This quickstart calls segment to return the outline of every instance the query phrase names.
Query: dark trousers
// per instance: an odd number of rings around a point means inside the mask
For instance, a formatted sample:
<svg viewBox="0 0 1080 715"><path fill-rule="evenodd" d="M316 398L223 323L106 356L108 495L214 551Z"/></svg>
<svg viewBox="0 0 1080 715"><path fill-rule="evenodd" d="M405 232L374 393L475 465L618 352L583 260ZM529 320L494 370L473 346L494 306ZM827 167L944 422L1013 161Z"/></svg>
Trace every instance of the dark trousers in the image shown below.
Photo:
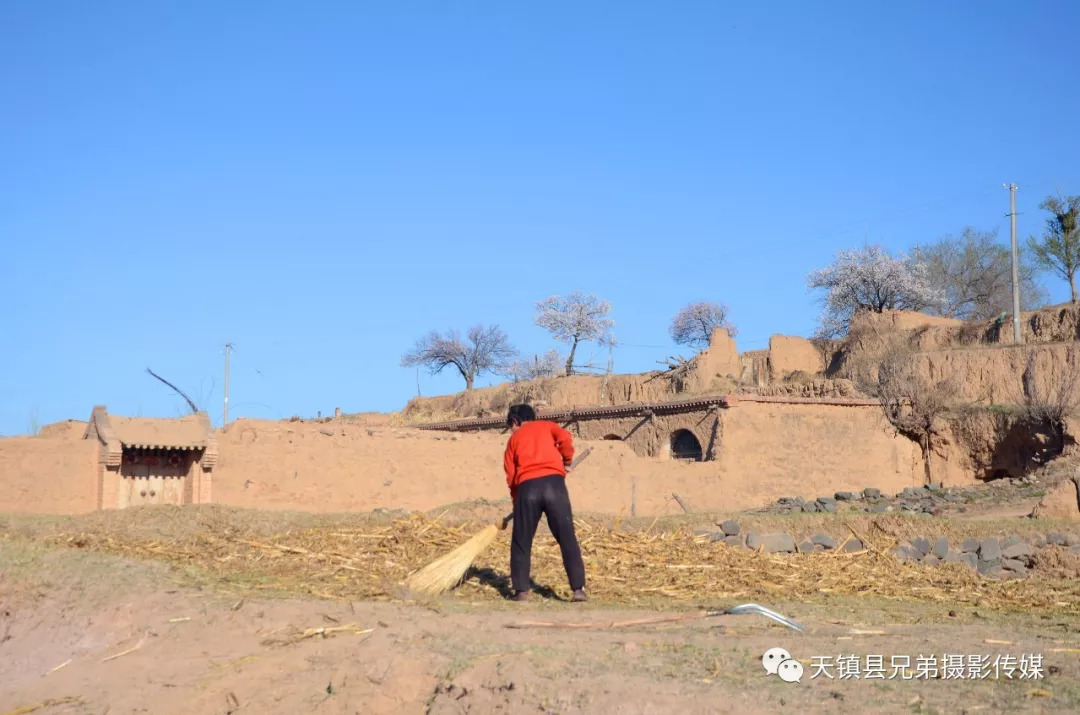
<svg viewBox="0 0 1080 715"><path fill-rule="evenodd" d="M585 571L579 544L576 537L570 501L564 477L558 474L525 481L520 484L514 504L511 550L511 579L515 592L526 592L530 590L531 550L541 514L545 514L550 531L560 546L564 566L571 588L575 590L585 588Z"/></svg>

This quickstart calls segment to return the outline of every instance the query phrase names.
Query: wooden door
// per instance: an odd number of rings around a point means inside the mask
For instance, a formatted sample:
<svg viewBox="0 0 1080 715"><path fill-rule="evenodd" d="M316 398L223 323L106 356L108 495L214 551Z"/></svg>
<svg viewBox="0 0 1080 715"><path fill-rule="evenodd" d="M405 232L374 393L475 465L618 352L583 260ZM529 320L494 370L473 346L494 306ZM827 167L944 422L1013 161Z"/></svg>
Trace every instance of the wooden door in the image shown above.
<svg viewBox="0 0 1080 715"><path fill-rule="evenodd" d="M125 508L149 503L149 493L150 469L148 465L144 463L126 465L119 494L119 508Z"/></svg>
<svg viewBox="0 0 1080 715"><path fill-rule="evenodd" d="M182 505L184 502L184 477L176 474L171 474L163 478L161 495L161 499L159 503L177 505Z"/></svg>

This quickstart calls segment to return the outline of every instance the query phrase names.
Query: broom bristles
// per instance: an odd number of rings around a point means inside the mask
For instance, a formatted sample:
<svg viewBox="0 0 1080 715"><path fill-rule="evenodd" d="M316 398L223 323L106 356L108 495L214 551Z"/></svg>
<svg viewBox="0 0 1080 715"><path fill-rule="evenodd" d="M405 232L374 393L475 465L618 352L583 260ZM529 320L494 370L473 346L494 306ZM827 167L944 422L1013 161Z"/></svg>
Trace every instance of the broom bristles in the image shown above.
<svg viewBox="0 0 1080 715"><path fill-rule="evenodd" d="M424 594L435 595L448 591L461 583L475 559L483 553L496 539L500 530L497 525L489 525L460 546L409 577L408 584L410 589Z"/></svg>

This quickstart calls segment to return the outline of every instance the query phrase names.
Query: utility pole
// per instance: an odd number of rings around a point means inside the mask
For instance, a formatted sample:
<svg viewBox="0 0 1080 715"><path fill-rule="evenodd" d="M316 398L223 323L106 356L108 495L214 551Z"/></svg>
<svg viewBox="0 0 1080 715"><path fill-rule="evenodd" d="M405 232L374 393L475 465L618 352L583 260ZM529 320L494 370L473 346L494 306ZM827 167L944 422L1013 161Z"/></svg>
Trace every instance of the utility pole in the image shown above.
<svg viewBox="0 0 1080 715"><path fill-rule="evenodd" d="M1019 284L1019 275L1018 264L1019 256L1016 229L1016 216L1015 199L1017 188L1016 184L1007 184L1010 194L1011 241L1012 261L1012 280L1013 312L1014 344L1019 346L1022 342Z"/></svg>
<svg viewBox="0 0 1080 715"><path fill-rule="evenodd" d="M223 428L227 427L229 419L228 413L229 409L229 358L232 345L228 341L225 345L225 358L224 381L224 407Z"/></svg>

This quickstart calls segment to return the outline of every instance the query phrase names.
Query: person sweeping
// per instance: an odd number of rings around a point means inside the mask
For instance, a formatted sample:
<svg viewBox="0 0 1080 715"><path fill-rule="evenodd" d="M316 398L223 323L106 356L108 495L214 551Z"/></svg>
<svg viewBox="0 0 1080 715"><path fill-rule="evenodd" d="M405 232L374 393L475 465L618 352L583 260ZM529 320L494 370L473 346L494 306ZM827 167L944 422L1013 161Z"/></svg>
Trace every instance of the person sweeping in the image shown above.
<svg viewBox="0 0 1080 715"><path fill-rule="evenodd" d="M527 601L531 580L531 549L541 515L546 515L548 527L560 547L564 567L573 593L572 601L587 601L585 590L585 569L575 531L570 500L565 481L574 453L573 439L571 433L552 422L537 419L533 408L526 403L509 407L507 424L512 433L508 441L504 456L505 473L513 504L513 523L510 560L514 601Z"/></svg>

